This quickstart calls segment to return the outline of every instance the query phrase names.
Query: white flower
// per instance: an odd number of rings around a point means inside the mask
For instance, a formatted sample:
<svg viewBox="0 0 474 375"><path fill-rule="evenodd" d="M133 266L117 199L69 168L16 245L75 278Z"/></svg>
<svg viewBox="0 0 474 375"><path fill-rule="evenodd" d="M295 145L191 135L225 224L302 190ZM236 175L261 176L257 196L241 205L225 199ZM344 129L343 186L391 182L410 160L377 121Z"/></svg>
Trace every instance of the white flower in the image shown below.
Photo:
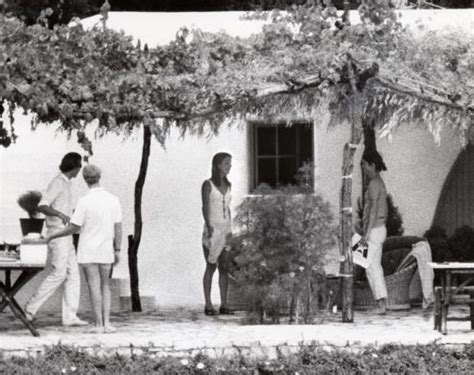
<svg viewBox="0 0 474 375"><path fill-rule="evenodd" d="M294 272L290 272L289 274L290 278L294 278L295 277L295 273Z"/></svg>
<svg viewBox="0 0 474 375"><path fill-rule="evenodd" d="M301 273L304 269L304 268L305 267L301 266L298 268Z"/></svg>
<svg viewBox="0 0 474 375"><path fill-rule="evenodd" d="M264 362L265 366L269 366L272 364L270 362L266 361Z"/></svg>
<svg viewBox="0 0 474 375"><path fill-rule="evenodd" d="M65 374L66 372L67 374L67 370L64 368L60 371Z"/></svg>
<svg viewBox="0 0 474 375"><path fill-rule="evenodd" d="M196 368L201 370L205 368L205 365L201 362L199 362L196 366Z"/></svg>
<svg viewBox="0 0 474 375"><path fill-rule="evenodd" d="M73 373L74 372L78 369L74 366L71 366L70 369Z"/></svg>
<svg viewBox="0 0 474 375"><path fill-rule="evenodd" d="M378 355L374 353L372 353L372 357L374 358L378 358Z"/></svg>
<svg viewBox="0 0 474 375"><path fill-rule="evenodd" d="M181 359L180 363L184 366L187 366L189 363L190 362L186 359Z"/></svg>

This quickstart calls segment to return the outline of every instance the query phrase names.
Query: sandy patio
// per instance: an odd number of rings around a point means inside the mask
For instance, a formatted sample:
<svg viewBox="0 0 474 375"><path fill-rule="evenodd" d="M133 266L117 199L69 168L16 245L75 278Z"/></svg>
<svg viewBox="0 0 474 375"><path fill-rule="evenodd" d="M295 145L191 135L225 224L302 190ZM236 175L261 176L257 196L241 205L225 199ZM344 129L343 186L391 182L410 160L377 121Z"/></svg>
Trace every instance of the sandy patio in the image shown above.
<svg viewBox="0 0 474 375"><path fill-rule="evenodd" d="M109 354L117 353L126 354L142 352L146 350L156 355L172 354L176 355L195 354L200 351L212 356L217 356L238 353L258 356L263 355L275 356L277 351L296 350L301 343L309 344L313 342L329 346L357 348L371 344L379 345L388 343L411 344L424 344L435 342L442 344L455 345L473 344L474 340L474 331L470 330L470 323L466 321L448 321L448 335L444 336L433 330L433 317L424 316L421 309L413 309L409 311L390 312L384 316L374 316L369 313L356 311L354 324L342 323L340 313L330 314L323 325L241 325L244 312L231 316L205 317L201 311L185 309L159 310L137 313L125 312L113 314L112 321L119 331L111 334L92 334L89 327L61 327L59 314L40 315L36 324L41 336L35 339L7 308L0 316L0 350L5 355L25 355L39 353L47 346L59 343L81 347L88 351ZM450 315L466 315L469 308L457 307ZM91 315L81 315L85 318L91 320Z"/></svg>

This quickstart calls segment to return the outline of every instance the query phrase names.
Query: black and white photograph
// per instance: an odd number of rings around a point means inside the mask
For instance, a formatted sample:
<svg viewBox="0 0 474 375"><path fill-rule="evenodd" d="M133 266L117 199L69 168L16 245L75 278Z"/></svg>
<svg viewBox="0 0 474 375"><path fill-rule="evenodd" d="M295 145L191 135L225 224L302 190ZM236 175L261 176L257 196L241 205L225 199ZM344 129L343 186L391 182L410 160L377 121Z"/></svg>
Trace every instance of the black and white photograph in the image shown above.
<svg viewBox="0 0 474 375"><path fill-rule="evenodd" d="M474 363L474 0L0 0L0 374L473 374Z"/></svg>

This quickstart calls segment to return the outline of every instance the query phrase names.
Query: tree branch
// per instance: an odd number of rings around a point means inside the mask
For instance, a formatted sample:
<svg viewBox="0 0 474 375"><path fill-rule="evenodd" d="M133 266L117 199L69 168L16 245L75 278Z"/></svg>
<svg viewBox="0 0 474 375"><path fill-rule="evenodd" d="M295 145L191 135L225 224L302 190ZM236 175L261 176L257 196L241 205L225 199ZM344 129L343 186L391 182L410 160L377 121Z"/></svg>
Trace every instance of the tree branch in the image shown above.
<svg viewBox="0 0 474 375"><path fill-rule="evenodd" d="M474 112L474 107L470 106L466 106L466 107L449 102L438 99L433 98L429 96L422 94L415 89L411 87L398 83L397 84L390 82L382 77L375 77L371 79L389 89L398 93L410 96L429 103L444 106L454 110L463 111L467 111Z"/></svg>

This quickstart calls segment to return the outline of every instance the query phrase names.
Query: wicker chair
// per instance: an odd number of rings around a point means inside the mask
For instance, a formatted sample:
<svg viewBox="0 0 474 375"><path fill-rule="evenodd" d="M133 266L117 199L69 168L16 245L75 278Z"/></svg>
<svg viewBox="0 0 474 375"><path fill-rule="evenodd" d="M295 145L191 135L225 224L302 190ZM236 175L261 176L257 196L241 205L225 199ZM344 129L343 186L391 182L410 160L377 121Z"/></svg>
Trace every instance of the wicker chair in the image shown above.
<svg viewBox="0 0 474 375"><path fill-rule="evenodd" d="M412 257L406 258L410 252L413 244L423 240L423 238L412 236L388 237L383 246L382 265L384 272L388 295L387 302L387 308L393 310L410 309L409 287L413 276L417 268L416 260ZM354 309L369 309L376 305L369 285L365 277L365 271L361 268L357 266L356 270L354 288Z"/></svg>

